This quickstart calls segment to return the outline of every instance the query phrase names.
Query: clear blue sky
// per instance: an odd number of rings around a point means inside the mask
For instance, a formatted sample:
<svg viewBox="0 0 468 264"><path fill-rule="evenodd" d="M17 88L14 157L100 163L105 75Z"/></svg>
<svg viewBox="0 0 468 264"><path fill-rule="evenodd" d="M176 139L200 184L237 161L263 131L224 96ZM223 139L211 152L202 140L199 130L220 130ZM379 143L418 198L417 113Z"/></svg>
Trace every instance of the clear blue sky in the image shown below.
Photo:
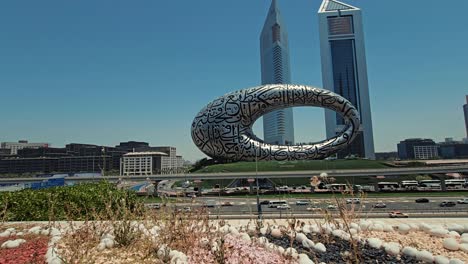
<svg viewBox="0 0 468 264"><path fill-rule="evenodd" d="M204 156L196 148L190 139L190 125L195 115L206 103L228 92L260 84L259 36L271 0L266 0L140 1L96 0L65 1L61 0L0 1L0 141L16 141L20 139L50 143L59 147L71 142L90 143L114 146L121 141L134 140L146 141L154 145L174 145L185 158L193 161ZM400 140L411 137L428 137L440 141L447 137L461 138L465 136L462 106L468 90L468 24L466 20L467 1L456 1L446 4L439 0L396 0L390 1L355 0L347 2L363 9L371 101L376 151L393 151ZM321 0L279 0L280 6L289 33L292 79L294 83L321 86L321 75L318 36L317 13ZM296 141L308 141L324 139L325 135L323 110L315 108L295 108ZM254 130L262 137L261 128L256 125Z"/></svg>

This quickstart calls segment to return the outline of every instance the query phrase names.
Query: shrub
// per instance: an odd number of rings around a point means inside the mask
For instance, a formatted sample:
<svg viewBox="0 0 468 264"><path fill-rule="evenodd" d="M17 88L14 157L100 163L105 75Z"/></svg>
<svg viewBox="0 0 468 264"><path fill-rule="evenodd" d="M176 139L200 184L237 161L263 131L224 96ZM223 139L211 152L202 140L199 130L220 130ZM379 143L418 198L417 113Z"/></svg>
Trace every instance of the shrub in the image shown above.
<svg viewBox="0 0 468 264"><path fill-rule="evenodd" d="M123 200L128 207L128 209L133 211L139 208L139 202L135 193L131 191L117 189L113 184L106 182L98 183L86 183L73 186L48 188L48 189L35 190L27 189L15 192L8 192L0 193L0 219L7 221L44 221L67 220L95 220L97 216L106 218L110 210L118 214L119 203Z"/></svg>

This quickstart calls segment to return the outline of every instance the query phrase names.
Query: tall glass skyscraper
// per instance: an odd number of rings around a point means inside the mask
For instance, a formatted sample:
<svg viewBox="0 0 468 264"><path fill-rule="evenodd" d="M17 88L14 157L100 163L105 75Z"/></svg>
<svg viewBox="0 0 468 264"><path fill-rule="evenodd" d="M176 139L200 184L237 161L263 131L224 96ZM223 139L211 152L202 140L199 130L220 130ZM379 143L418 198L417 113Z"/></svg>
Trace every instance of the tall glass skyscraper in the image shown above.
<svg viewBox="0 0 468 264"><path fill-rule="evenodd" d="M290 66L288 40L287 32L278 7L277 0L272 0L271 6L268 13L260 38L261 71L262 79L262 84L271 84L290 83L291 79L290 72ZM267 143L285 145L290 145L294 144L294 136L293 113L292 108L288 108L269 113L263 116L264 141Z"/></svg>
<svg viewBox="0 0 468 264"><path fill-rule="evenodd" d="M339 158L345 157L349 155L354 155L371 159L375 159L374 145L369 93L363 27L360 9L336 0L324 0L318 12L323 88L330 90L341 95L350 101L358 109L361 119L360 133L348 148L338 153ZM342 130L344 125L344 121L341 117L331 110L325 110L326 127L327 137L332 137Z"/></svg>
<svg viewBox="0 0 468 264"><path fill-rule="evenodd" d="M466 135L468 140L468 94L466 97L466 104L463 105L464 113L465 122L466 130Z"/></svg>

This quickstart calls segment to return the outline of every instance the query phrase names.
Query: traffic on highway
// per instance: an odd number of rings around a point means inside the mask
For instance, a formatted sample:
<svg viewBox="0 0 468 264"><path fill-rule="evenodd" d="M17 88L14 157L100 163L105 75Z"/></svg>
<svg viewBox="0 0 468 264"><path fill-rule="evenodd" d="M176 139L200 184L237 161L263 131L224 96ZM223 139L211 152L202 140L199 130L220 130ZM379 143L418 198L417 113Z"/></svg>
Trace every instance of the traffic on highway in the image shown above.
<svg viewBox="0 0 468 264"><path fill-rule="evenodd" d="M271 200L265 199L259 200L262 214L278 217L284 216L323 217L324 214L337 214L341 210L349 213L353 212L362 215L385 217L417 217L435 215L442 215L454 217L458 216L465 217L468 215L468 198L463 197L453 198L442 197L420 198L409 198L402 197L390 199L370 198L362 199L358 198L338 199L300 199L288 198L280 199L276 198ZM226 216L226 215L247 217L259 214L256 199L248 198L199 197L194 199L182 201L177 203L155 204L148 204L147 206L156 210L172 210L188 212L200 210L206 210L212 215Z"/></svg>

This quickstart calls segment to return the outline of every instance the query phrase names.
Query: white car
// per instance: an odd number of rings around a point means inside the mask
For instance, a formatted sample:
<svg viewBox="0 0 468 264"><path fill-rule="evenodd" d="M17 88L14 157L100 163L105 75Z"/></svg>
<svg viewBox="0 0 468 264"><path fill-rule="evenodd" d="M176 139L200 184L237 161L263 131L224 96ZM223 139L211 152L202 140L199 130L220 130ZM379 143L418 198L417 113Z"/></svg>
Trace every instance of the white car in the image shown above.
<svg viewBox="0 0 468 264"><path fill-rule="evenodd" d="M461 204L468 204L468 198L464 198L456 201L458 202L456 203Z"/></svg>
<svg viewBox="0 0 468 264"><path fill-rule="evenodd" d="M286 204L282 204L284 205L278 205L276 208L280 210L286 210L290 209L290 206Z"/></svg>
<svg viewBox="0 0 468 264"><path fill-rule="evenodd" d="M348 204L360 204L360 199L358 198L349 198L351 199L347 199L346 202Z"/></svg>
<svg viewBox="0 0 468 264"><path fill-rule="evenodd" d="M151 209L160 209L161 205L160 204L156 204L152 203L154 204L145 204L145 207Z"/></svg>
<svg viewBox="0 0 468 264"><path fill-rule="evenodd" d="M296 200L296 205L308 205L311 203L307 200L298 200L297 202Z"/></svg>
<svg viewBox="0 0 468 264"><path fill-rule="evenodd" d="M309 207L305 210L310 211L320 211L321 209L321 208L315 205L311 207Z"/></svg>
<svg viewBox="0 0 468 264"><path fill-rule="evenodd" d="M327 209L337 209L337 206L332 204L331 204L327 206Z"/></svg>

